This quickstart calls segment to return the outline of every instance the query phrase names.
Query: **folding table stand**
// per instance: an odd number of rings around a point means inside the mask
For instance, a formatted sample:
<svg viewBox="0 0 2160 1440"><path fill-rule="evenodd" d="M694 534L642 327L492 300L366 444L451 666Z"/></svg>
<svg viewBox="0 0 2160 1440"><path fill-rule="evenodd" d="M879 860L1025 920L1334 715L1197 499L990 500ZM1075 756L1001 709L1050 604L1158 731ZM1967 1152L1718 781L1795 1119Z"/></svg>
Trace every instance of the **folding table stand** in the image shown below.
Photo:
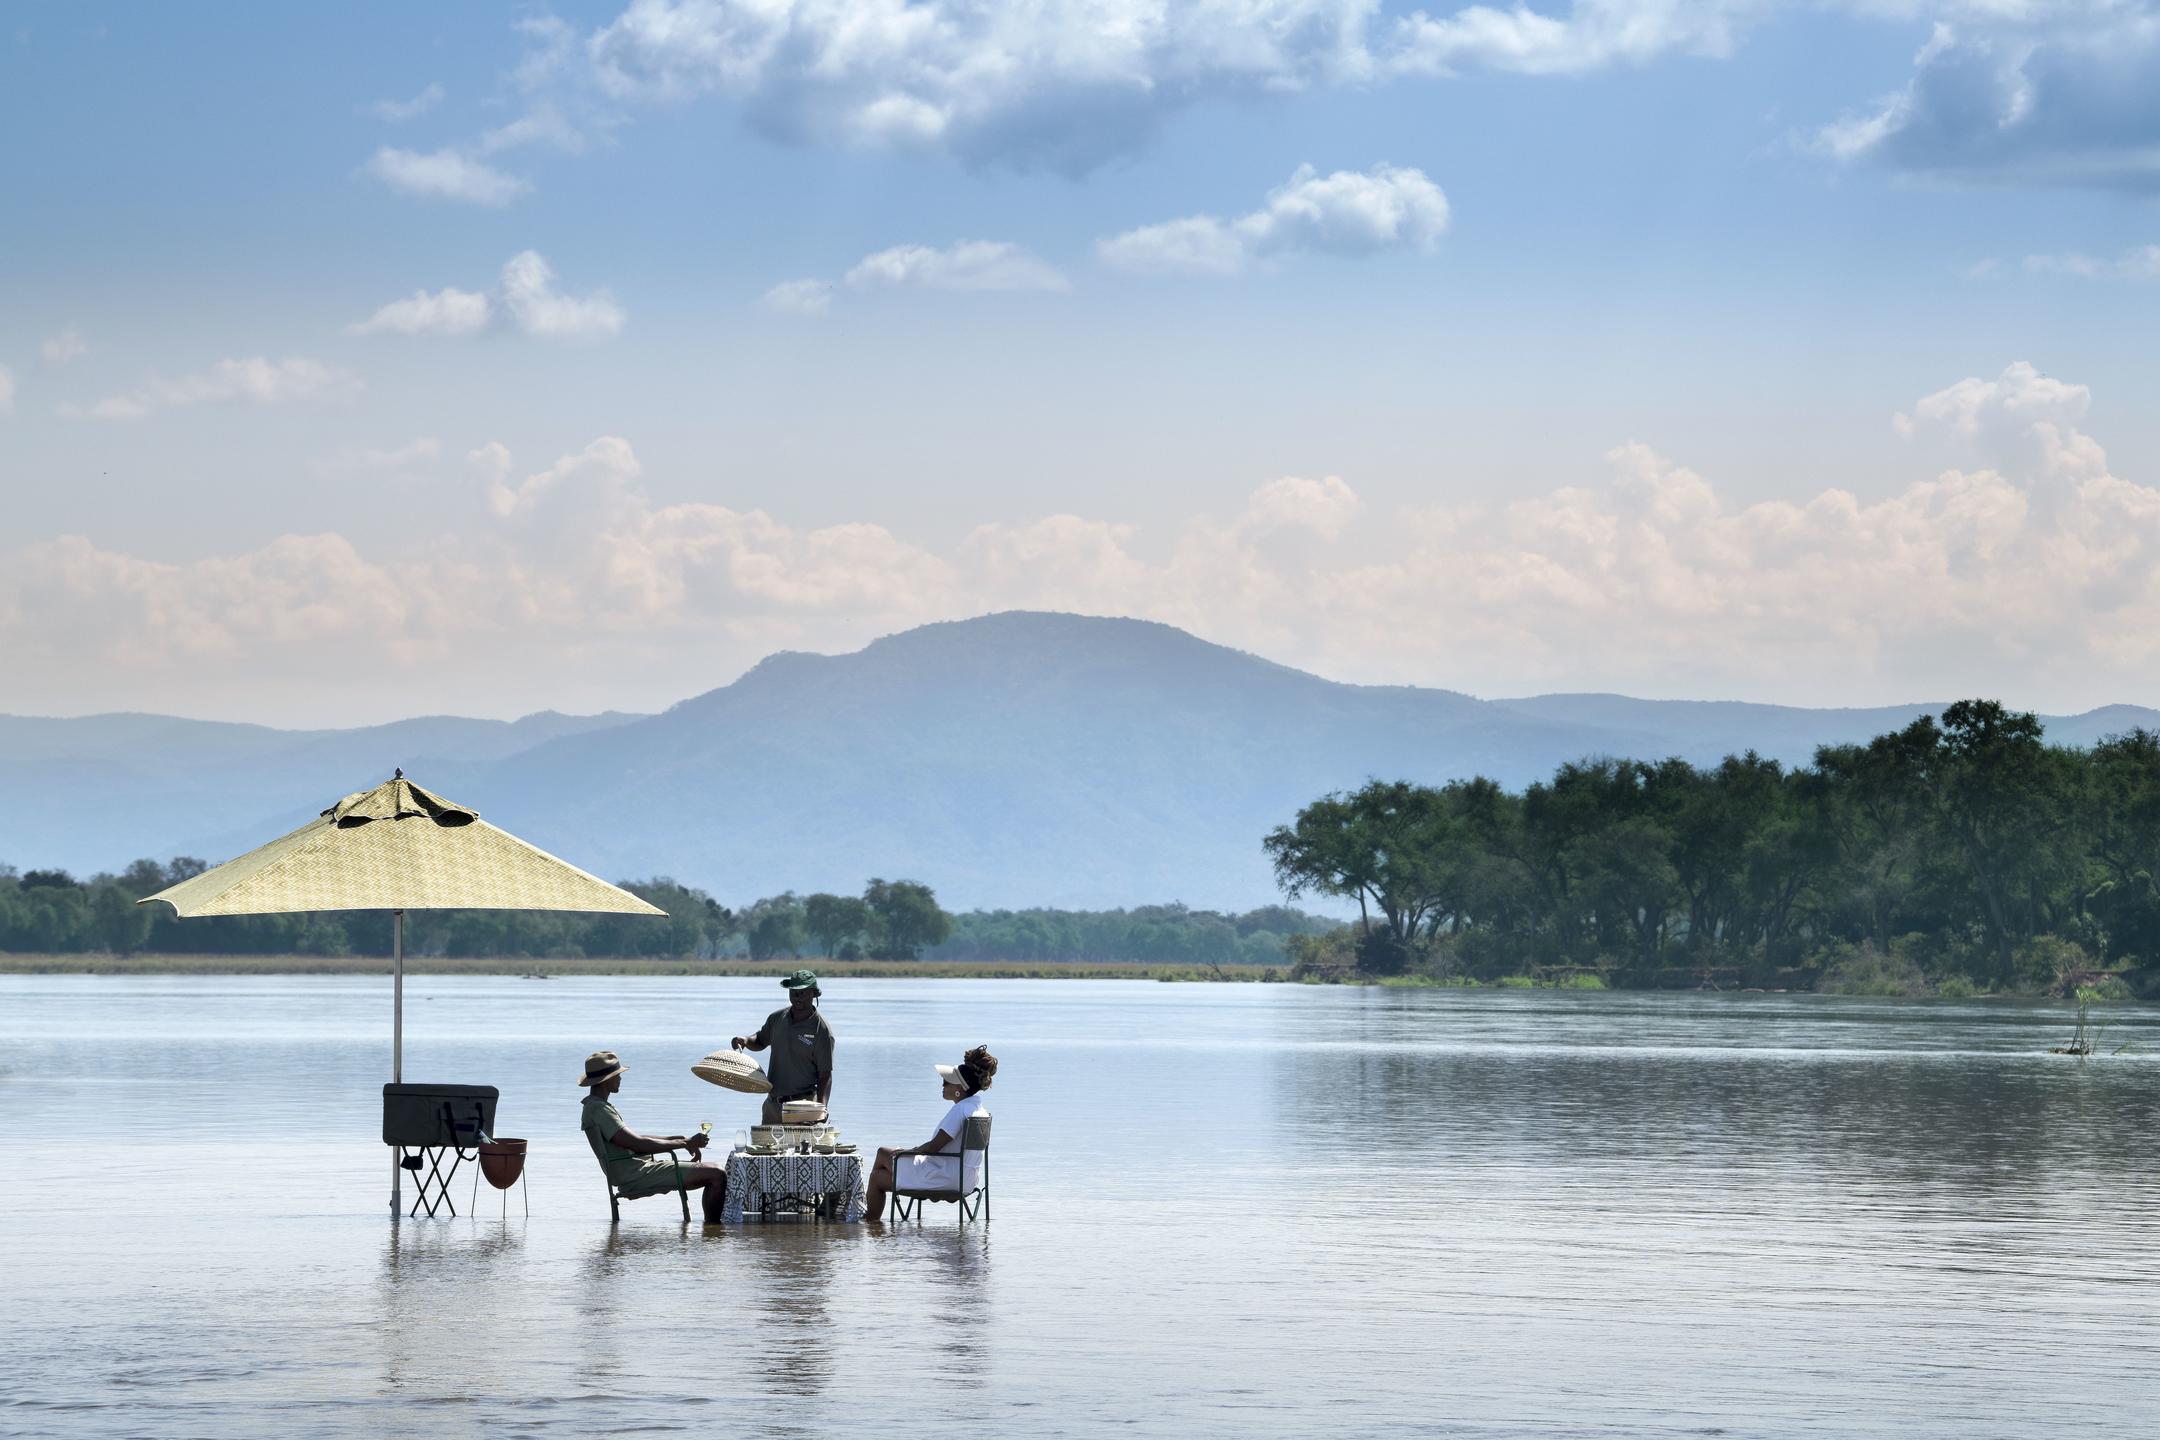
<svg viewBox="0 0 2160 1440"><path fill-rule="evenodd" d="M407 1216L417 1217L423 1211L432 1218L445 1208L453 1218L457 1213L448 1188L461 1163L476 1162L480 1137L491 1132L498 1092L493 1086L394 1084L384 1085L384 1142L399 1149L399 1164L415 1176L417 1195ZM440 1157L447 1152L453 1157L448 1171L443 1170Z"/></svg>

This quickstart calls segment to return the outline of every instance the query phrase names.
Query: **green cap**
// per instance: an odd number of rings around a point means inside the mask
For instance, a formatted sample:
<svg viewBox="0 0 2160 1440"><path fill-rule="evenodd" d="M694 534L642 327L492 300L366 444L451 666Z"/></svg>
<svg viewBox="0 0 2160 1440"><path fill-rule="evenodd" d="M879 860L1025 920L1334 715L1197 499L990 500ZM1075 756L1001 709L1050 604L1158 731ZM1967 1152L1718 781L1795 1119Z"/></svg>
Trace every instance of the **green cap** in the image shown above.
<svg viewBox="0 0 2160 1440"><path fill-rule="evenodd" d="M819 981L815 973L807 969L799 969L786 976L781 982L785 988L790 990L807 989L815 990L819 988Z"/></svg>

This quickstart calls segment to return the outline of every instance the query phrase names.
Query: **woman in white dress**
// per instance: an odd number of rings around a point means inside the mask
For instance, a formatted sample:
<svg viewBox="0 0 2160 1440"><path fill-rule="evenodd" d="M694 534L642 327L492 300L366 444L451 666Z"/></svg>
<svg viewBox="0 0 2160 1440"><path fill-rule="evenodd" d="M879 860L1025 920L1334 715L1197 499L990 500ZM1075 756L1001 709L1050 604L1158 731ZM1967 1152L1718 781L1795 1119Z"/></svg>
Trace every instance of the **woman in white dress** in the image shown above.
<svg viewBox="0 0 2160 1440"><path fill-rule="evenodd" d="M961 1189L961 1141L966 1120L989 1114L984 1093L992 1083L999 1062L982 1045L968 1051L959 1065L936 1065L946 1100L953 1102L932 1140L913 1148L880 1147L866 1186L866 1218L875 1221L881 1219L887 1198L896 1187L914 1190Z"/></svg>

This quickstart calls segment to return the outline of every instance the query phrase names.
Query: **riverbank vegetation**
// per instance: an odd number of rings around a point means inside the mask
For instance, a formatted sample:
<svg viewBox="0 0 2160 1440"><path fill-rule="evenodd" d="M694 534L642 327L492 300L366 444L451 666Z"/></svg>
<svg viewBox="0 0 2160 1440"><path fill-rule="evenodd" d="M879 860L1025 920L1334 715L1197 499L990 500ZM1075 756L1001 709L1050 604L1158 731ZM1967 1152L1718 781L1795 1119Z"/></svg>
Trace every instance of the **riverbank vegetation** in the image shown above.
<svg viewBox="0 0 2160 1440"><path fill-rule="evenodd" d="M414 965L476 961L480 972L516 971L500 961L634 961L662 967L649 973L780 973L806 958L831 966L903 966L908 974L1137 975L1229 974L1284 964L1287 937L1323 933L1341 922L1277 905L1231 915L1170 904L1093 912L1049 909L947 912L927 884L874 879L860 896L782 893L736 909L669 879L620 882L667 913L667 918L508 911L413 912L407 920L407 952ZM39 957L44 969L66 961L67 968L175 970L190 958L210 959L230 971L252 956L283 970L374 969L387 946L387 919L377 911L175 919L164 906L137 907L134 901L201 872L204 862L183 857L166 863L142 859L121 872L80 879L58 870L0 871L0 956ZM855 973L904 973L870 967Z"/></svg>
<svg viewBox="0 0 2160 1440"><path fill-rule="evenodd" d="M2102 985L2149 994L2160 972L2160 736L2137 730L2083 750L2045 745L2038 720L1988 701L1966 701L1865 744L1822 747L1811 766L1789 770L1749 752L1704 769L1683 761L1582 760L1517 793L1481 778L1435 787L1384 781L1314 801L1263 841L1287 898L1318 895L1356 903L1361 918L1347 933L1291 941L1301 974L1556 979L1586 976L1610 985L1814 988L1873 994L2069 993Z"/></svg>
<svg viewBox="0 0 2160 1440"><path fill-rule="evenodd" d="M0 953L0 974L183 975L385 975L390 963L386 953L329 955L250 954L246 955L73 952L64 954ZM825 979L1013 979L1276 982L1287 978L1286 966L1240 965L1213 968L1135 963L964 961L842 961L818 959L815 966ZM798 960L761 963L740 958L534 958L426 955L409 957L406 968L410 975L504 976L541 980L565 976L780 977L798 967Z"/></svg>

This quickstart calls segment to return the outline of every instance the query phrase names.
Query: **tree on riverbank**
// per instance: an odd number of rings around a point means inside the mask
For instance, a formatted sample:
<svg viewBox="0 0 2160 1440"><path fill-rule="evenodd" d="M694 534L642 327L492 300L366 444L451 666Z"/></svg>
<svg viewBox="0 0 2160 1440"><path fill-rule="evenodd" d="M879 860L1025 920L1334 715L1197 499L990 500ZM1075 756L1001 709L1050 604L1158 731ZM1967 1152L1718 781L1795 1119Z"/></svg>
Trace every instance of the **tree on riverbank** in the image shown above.
<svg viewBox="0 0 2160 1440"><path fill-rule="evenodd" d="M1911 975L1965 989L2032 990L2069 986L2097 970L2160 977L2160 737L2138 730L2083 750L2047 746L2035 717L1971 699L1864 744L1821 748L1812 766L1790 771L1749 752L1704 769L1679 760L1584 759L1515 794L1483 778L1436 787L1381 781L1317 800L1262 841L1286 895L1326 894L1358 903L1358 967L1381 974L1407 966L1478 976L1592 973L1618 983L1812 984L1826 972Z"/></svg>

